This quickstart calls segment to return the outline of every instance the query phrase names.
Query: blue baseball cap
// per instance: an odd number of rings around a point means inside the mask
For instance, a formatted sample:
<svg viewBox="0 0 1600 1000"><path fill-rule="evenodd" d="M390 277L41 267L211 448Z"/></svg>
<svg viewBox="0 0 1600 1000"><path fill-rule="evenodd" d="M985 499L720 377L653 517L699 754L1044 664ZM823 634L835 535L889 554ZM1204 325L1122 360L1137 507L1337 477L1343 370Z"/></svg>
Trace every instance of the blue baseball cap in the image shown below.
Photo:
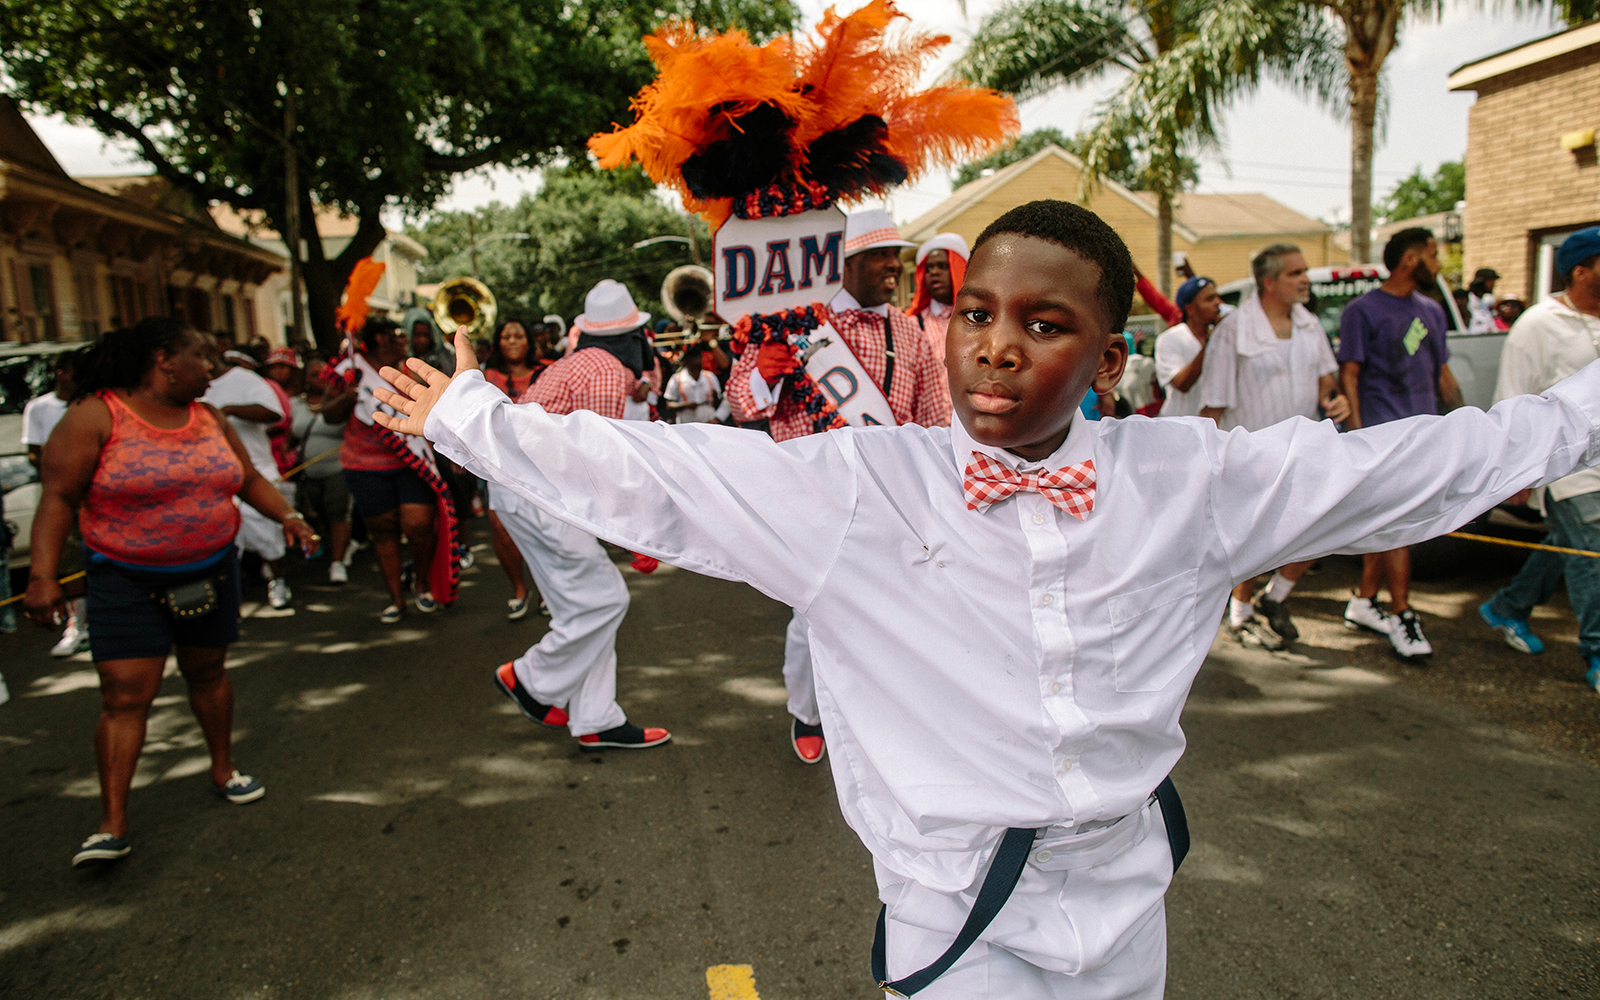
<svg viewBox="0 0 1600 1000"><path fill-rule="evenodd" d="M1213 280L1207 277L1196 276L1188 279L1179 287L1174 299L1175 304L1180 310L1186 308L1189 303L1193 301L1204 288L1215 284Z"/></svg>
<svg viewBox="0 0 1600 1000"><path fill-rule="evenodd" d="M1561 245L1556 254L1556 272L1565 278L1569 275L1573 268L1590 258L1600 253L1600 226L1593 226L1571 233Z"/></svg>

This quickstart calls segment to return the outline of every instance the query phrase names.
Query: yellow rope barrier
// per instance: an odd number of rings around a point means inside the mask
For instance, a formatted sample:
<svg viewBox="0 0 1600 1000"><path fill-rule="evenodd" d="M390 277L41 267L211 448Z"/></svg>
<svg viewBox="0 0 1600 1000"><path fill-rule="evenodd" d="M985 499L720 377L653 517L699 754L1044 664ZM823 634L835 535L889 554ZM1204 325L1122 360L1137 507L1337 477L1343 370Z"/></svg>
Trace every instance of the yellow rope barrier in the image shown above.
<svg viewBox="0 0 1600 1000"><path fill-rule="evenodd" d="M1539 544L1459 532L1450 532L1449 537L1464 539L1527 549L1590 557L1600 558L1600 553L1584 550Z"/></svg>
<svg viewBox="0 0 1600 1000"><path fill-rule="evenodd" d="M79 571L57 580L58 585L68 583L84 577L87 573L84 571ZM25 598L26 594L20 594L7 599L0 602L0 607L21 601Z"/></svg>

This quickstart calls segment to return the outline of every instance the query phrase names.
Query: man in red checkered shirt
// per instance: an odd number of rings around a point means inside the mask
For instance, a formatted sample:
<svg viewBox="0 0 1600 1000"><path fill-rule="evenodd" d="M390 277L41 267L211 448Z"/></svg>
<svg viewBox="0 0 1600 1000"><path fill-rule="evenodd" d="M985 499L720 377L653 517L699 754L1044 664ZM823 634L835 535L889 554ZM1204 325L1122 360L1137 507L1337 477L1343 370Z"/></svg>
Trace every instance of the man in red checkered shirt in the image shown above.
<svg viewBox="0 0 1600 1000"><path fill-rule="evenodd" d="M881 209L852 213L846 220L843 288L827 305L827 318L886 400L898 424L914 423L926 426L948 426L952 415L946 370L913 319L890 305L903 271L899 250L916 246L902 239L889 214ZM783 441L812 434L812 420L790 396L787 378L796 368L794 360L749 349L732 366L725 389L735 420L745 423L767 418L773 439ZM805 764L820 763L826 750L812 677L808 627L803 616L796 611L787 630L784 671L794 750Z"/></svg>
<svg viewBox="0 0 1600 1000"><path fill-rule="evenodd" d="M633 726L615 700L617 631L630 603L623 577L595 537L550 516L510 490L491 484L490 505L522 553L551 612L551 628L536 646L495 670L495 682L531 721L550 727L567 726L583 750L652 747L671 739L666 729ZM586 409L621 421L626 402L637 393L646 367L654 364L654 352L643 331L650 314L639 312L625 286L607 278L588 293L585 313L575 321L580 333L576 350L547 368L517 401L537 403L549 413L563 415Z"/></svg>

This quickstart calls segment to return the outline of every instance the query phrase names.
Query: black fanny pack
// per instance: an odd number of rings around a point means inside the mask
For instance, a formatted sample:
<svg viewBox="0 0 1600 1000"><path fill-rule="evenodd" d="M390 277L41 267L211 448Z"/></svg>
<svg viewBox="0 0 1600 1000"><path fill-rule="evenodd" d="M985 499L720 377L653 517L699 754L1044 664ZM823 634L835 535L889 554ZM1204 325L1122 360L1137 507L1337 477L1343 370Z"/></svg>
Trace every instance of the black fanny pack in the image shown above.
<svg viewBox="0 0 1600 1000"><path fill-rule="evenodd" d="M895 997L909 997L926 987L950 968L989 925L1011 895L1025 866L1032 843L1040 830L1010 827L1006 832L985 876L972 910L951 946L932 964L917 972L892 982L887 980L886 959L886 906L880 909L871 955L872 975L879 989ZM1168 775L1152 793L1161 806L1175 872L1188 852L1190 842L1186 816L1172 780Z"/></svg>
<svg viewBox="0 0 1600 1000"><path fill-rule="evenodd" d="M168 613L174 621L191 620L208 615L217 610L219 599L218 576L209 576L204 578L166 587L155 592L152 596Z"/></svg>

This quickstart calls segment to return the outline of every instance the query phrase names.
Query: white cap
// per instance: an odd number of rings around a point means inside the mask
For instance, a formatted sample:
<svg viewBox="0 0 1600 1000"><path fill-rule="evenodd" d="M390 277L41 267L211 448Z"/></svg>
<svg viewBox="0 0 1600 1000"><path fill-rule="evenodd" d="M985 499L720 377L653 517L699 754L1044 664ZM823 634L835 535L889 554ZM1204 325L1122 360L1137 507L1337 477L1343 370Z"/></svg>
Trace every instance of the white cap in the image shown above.
<svg viewBox="0 0 1600 1000"><path fill-rule="evenodd" d="M861 252L882 247L907 248L914 247L914 243L904 240L888 212L880 209L852 213L846 218L844 257L848 258Z"/></svg>
<svg viewBox="0 0 1600 1000"><path fill-rule="evenodd" d="M966 240L958 234L950 232L938 234L918 247L915 257L915 263L920 266L930 252L937 250L943 250L957 254L964 260L970 260L970 252Z"/></svg>
<svg viewBox="0 0 1600 1000"><path fill-rule="evenodd" d="M649 313L643 313L638 310L626 285L611 279L603 279L586 295L585 312L577 317L574 322L577 328L584 333L601 336L622 334L647 324L651 318Z"/></svg>

